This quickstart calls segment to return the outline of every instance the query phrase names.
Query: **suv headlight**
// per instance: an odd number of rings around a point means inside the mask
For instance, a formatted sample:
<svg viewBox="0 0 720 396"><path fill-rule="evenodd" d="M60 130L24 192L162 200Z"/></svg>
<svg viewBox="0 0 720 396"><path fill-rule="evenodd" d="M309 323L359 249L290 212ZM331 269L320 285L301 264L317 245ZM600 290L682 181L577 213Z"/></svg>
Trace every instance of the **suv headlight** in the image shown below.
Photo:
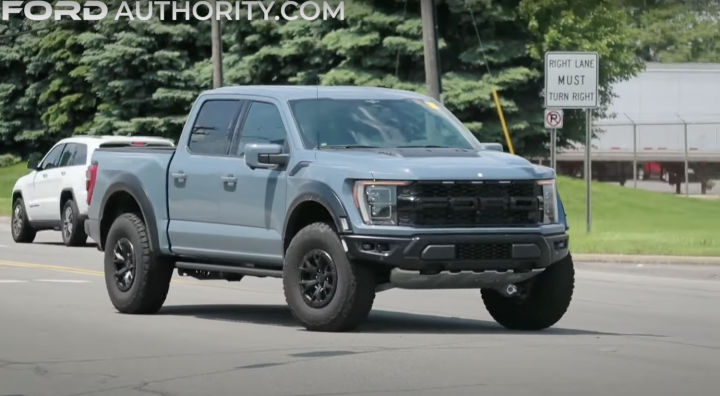
<svg viewBox="0 0 720 396"><path fill-rule="evenodd" d="M373 225L397 225L397 186L401 186L409 184L409 182L383 181L356 181L353 193L353 197L356 205L360 211L363 220L366 224Z"/></svg>
<svg viewBox="0 0 720 396"><path fill-rule="evenodd" d="M559 212L558 214L559 206L555 180L541 180L537 182L542 188L542 195L540 198L540 203L543 213L543 224L553 224L559 222Z"/></svg>

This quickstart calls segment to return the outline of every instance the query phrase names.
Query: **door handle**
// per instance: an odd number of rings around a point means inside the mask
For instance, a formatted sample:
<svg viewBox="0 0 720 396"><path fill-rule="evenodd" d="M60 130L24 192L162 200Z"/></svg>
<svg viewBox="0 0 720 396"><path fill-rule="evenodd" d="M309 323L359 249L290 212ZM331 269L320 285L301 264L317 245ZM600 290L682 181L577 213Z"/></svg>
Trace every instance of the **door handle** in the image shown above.
<svg viewBox="0 0 720 396"><path fill-rule="evenodd" d="M172 177L175 179L180 180L184 180L186 179L186 175L184 172L180 171L181 172L173 173L172 172Z"/></svg>
<svg viewBox="0 0 720 396"><path fill-rule="evenodd" d="M42 174L43 178L47 178L47 174L45 173Z"/></svg>
<svg viewBox="0 0 720 396"><path fill-rule="evenodd" d="M67 173L65 171L61 171L61 175L65 175Z"/></svg>
<svg viewBox="0 0 720 396"><path fill-rule="evenodd" d="M238 178L232 175L228 175L228 176L221 177L221 178L225 183L232 184L236 183L237 179Z"/></svg>

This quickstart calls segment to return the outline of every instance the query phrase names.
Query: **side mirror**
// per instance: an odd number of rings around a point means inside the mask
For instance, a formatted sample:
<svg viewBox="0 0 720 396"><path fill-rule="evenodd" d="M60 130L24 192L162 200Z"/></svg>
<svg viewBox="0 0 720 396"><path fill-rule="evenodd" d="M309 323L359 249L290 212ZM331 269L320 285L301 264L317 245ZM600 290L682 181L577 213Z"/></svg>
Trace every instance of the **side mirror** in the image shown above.
<svg viewBox="0 0 720 396"><path fill-rule="evenodd" d="M488 150L502 152L504 151L503 148L502 144L498 143L483 143L483 149Z"/></svg>
<svg viewBox="0 0 720 396"><path fill-rule="evenodd" d="M271 169L282 167L287 165L289 160L289 154L283 153L283 146L276 144L248 144L245 148L245 161L248 167L252 169L260 168Z"/></svg>
<svg viewBox="0 0 720 396"><path fill-rule="evenodd" d="M39 164L38 161L32 160L30 161L28 161L27 168L31 170L37 170Z"/></svg>

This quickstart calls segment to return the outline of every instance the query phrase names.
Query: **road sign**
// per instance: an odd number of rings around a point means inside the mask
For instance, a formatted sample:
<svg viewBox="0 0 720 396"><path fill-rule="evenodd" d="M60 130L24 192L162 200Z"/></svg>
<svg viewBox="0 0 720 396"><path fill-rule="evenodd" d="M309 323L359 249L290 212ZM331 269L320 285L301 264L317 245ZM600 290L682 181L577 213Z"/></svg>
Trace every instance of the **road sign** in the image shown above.
<svg viewBox="0 0 720 396"><path fill-rule="evenodd" d="M545 52L545 108L577 109L593 109L599 107L598 89L599 77L599 56L597 52Z"/></svg>
<svg viewBox="0 0 720 396"><path fill-rule="evenodd" d="M564 119L563 114L563 110L559 109L545 109L544 122L545 128L550 129L563 129L563 123Z"/></svg>

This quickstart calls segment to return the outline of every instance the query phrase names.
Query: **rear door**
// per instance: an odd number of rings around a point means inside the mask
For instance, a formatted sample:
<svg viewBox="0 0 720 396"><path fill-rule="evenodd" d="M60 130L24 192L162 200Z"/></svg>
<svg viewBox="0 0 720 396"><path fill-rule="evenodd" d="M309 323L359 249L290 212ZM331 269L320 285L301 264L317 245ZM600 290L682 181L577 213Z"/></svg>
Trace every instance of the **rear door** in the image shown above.
<svg viewBox="0 0 720 396"><path fill-rule="evenodd" d="M60 164L65 151L66 144L59 144L54 147L42 161L35 176L34 185L34 190L31 202L27 207L34 221L49 221L60 220L60 214L59 201L60 195L59 186L61 175L61 171Z"/></svg>
<svg viewBox="0 0 720 396"><path fill-rule="evenodd" d="M230 141L245 102L233 97L223 98L207 98L200 103L186 145L176 151L169 167L168 184L168 200L169 218L168 235L174 253L192 255L201 254L206 257L222 256L225 247L223 241L227 238L226 231L221 224L220 202L228 183L227 175L233 172L233 168L238 166L238 161L229 155Z"/></svg>

